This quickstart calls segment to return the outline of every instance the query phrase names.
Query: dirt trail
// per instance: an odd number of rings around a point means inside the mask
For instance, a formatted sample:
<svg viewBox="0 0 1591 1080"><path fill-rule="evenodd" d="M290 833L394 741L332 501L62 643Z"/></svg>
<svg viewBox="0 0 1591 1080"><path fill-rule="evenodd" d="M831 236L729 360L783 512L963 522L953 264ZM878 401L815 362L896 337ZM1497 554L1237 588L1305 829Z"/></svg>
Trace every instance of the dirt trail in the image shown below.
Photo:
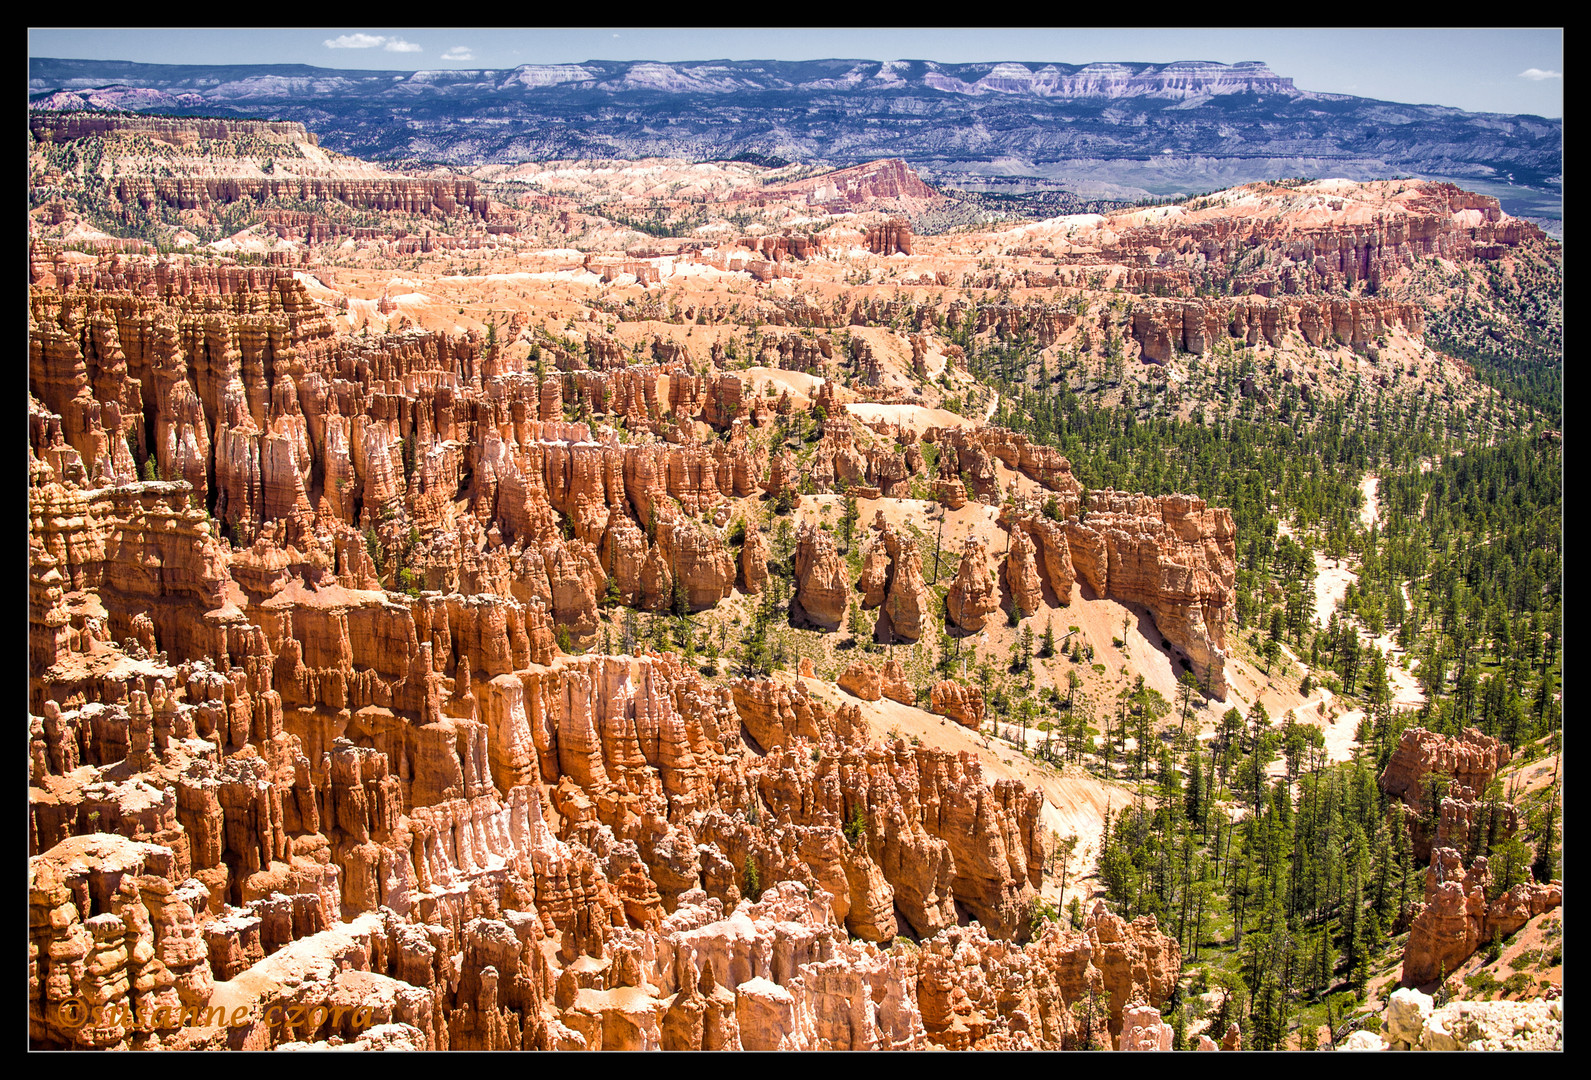
<svg viewBox="0 0 1591 1080"><path fill-rule="evenodd" d="M1361 521L1367 531L1380 521L1378 492L1379 478L1371 474L1367 474L1362 481L1361 486L1365 501L1361 509Z"/></svg>

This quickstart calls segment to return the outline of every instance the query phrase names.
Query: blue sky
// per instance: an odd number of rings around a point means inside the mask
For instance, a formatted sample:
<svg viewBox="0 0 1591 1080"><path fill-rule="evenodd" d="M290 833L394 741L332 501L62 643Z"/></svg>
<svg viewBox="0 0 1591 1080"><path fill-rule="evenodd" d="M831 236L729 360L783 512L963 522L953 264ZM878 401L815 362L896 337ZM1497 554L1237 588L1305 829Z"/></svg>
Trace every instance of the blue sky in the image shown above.
<svg viewBox="0 0 1591 1080"><path fill-rule="evenodd" d="M165 63L300 63L325 67L406 70L433 68L508 68L527 63L571 63L589 59L661 60L866 58L964 62L1010 60L1079 64L1093 61L1260 60L1304 89L1479 111L1563 116L1563 31L1559 28L1121 28L550 28L546 29L337 27L333 28L201 28L29 29L29 55Z"/></svg>

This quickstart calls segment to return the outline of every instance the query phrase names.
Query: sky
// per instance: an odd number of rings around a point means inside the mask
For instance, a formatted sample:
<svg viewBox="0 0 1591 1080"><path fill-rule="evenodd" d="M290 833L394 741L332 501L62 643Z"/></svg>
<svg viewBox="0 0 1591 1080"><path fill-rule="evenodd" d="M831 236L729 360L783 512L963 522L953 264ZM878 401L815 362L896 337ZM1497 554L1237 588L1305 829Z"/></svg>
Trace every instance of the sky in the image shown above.
<svg viewBox="0 0 1591 1080"><path fill-rule="evenodd" d="M512 68L521 64L577 63L584 60L921 59L945 62L1018 61L1081 64L1098 61L1261 61L1302 89L1416 104L1444 105L1473 111L1562 116L1564 53L1562 28L866 28L412 28L344 27L336 28L30 28L29 56L185 64L291 63L350 69Z"/></svg>

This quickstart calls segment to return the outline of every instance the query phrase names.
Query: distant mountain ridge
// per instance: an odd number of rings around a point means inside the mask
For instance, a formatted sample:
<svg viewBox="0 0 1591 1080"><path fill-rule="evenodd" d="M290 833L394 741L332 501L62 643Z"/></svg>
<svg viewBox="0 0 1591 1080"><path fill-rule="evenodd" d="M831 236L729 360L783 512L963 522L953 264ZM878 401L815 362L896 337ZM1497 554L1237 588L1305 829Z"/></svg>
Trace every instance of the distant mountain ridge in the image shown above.
<svg viewBox="0 0 1591 1080"><path fill-rule="evenodd" d="M1259 61L1227 65L1200 60L1164 64L1099 62L1085 65L1001 63L945 64L922 60L870 61L857 60L783 61L707 61L682 63L598 61L560 65L522 65L512 69L441 69L410 72L324 69L303 65L154 65L129 62L38 59L30 61L30 92L98 88L108 79L154 88L195 93L207 99L274 95L284 81L305 83L320 92L361 88L402 93L423 85L435 88L493 86L501 91L566 86L611 92L650 90L672 93L739 93L755 91L898 89L915 85L944 92L972 95L999 93L1054 97L1184 96L1251 92L1339 99L1341 95L1307 95ZM218 75L221 70L237 72L231 78Z"/></svg>
<svg viewBox="0 0 1591 1080"><path fill-rule="evenodd" d="M280 118L302 122L330 149L368 158L468 164L585 157L722 159L745 153L840 165L898 156L935 178L1024 175L1112 182L1123 191L1218 187L1242 180L1305 173L1366 178L1407 173L1494 181L1555 194L1561 187L1563 122L1536 117L1470 113L1438 106L1401 104L1300 90L1262 63L940 63L920 60L706 61L605 61L478 70L380 71L323 69L302 65L166 65L30 58L29 102L38 109L106 108Z"/></svg>

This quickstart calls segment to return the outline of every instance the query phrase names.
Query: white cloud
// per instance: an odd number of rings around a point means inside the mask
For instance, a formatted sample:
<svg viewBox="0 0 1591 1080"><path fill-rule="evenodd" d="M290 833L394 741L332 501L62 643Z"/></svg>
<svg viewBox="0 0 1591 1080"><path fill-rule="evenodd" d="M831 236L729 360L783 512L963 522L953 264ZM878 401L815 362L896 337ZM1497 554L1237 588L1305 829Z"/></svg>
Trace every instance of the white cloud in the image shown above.
<svg viewBox="0 0 1591 1080"><path fill-rule="evenodd" d="M1561 79L1563 76L1561 72L1531 68L1519 73L1518 77L1525 78L1534 81L1541 81L1556 78Z"/></svg>
<svg viewBox="0 0 1591 1080"><path fill-rule="evenodd" d="M370 48L382 45L387 39L383 36L375 36L362 33L343 35L337 38L325 40L324 45L328 48Z"/></svg>
<svg viewBox="0 0 1591 1080"><path fill-rule="evenodd" d="M441 59L445 61L461 62L473 60L472 48L468 46L453 46L441 55Z"/></svg>
<svg viewBox="0 0 1591 1080"><path fill-rule="evenodd" d="M355 33L324 41L325 47L334 49L339 48L355 48L360 49L382 47L385 51L406 53L423 51L422 46L408 42L400 38L390 38L380 35L371 35L363 33Z"/></svg>

